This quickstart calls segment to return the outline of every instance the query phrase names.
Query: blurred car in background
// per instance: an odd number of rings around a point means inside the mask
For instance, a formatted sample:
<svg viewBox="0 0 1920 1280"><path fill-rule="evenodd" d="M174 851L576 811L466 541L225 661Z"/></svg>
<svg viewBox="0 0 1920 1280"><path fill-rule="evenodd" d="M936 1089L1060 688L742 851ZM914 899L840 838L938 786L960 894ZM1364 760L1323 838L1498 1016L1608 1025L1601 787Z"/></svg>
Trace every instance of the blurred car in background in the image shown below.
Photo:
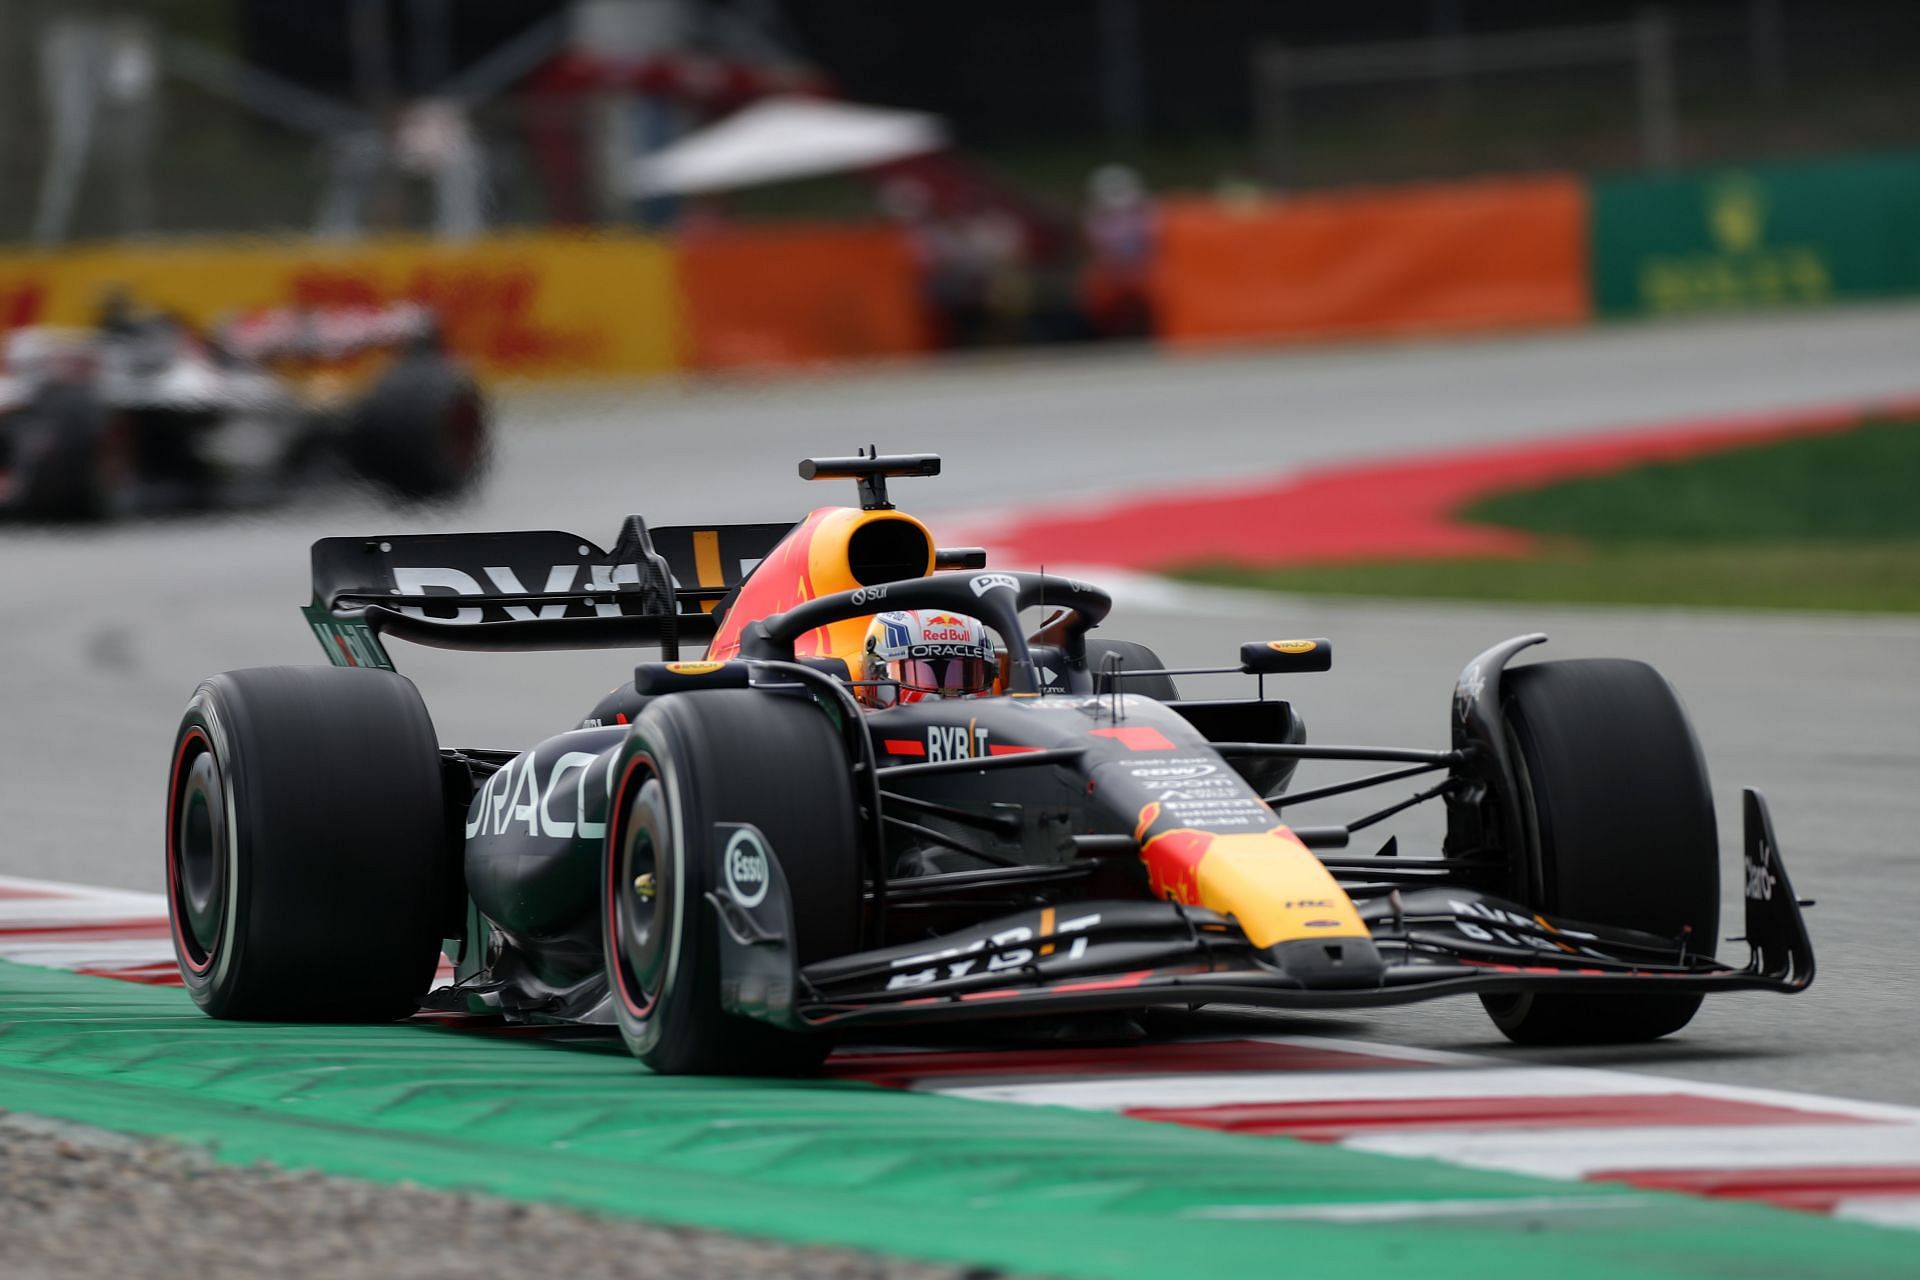
<svg viewBox="0 0 1920 1280"><path fill-rule="evenodd" d="M484 396L470 372L443 350L434 313L409 302L380 307L272 309L246 313L205 334L169 314L141 311L123 293L106 299L96 329L29 327L8 334L0 367L0 514L50 521L104 520L127 514L263 506L345 480L367 481L401 501L447 500L471 489L485 472L490 418Z"/></svg>

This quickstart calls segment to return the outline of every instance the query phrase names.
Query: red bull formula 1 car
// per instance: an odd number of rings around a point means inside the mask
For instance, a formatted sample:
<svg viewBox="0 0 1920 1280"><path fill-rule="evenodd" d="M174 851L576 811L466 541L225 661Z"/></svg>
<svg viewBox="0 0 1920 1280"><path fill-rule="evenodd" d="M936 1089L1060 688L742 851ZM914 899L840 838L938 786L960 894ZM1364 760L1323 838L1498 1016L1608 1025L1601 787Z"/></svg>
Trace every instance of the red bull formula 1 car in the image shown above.
<svg viewBox="0 0 1920 1280"><path fill-rule="evenodd" d="M1063 1026L1084 1013L1227 1005L1334 1010L1474 994L1506 1035L1520 1042L1637 1042L1676 1031L1712 991L1805 989L1815 974L1810 944L1760 796L1745 794L1746 963L1716 961L1719 897L1716 821L1700 751L1672 688L1643 663L1597 660L1508 663L1544 635L1507 639L1469 662L1454 691L1447 745L1416 747L1309 744L1291 700L1266 696L1268 684L1330 667L1326 638L1244 643L1230 667L1259 682L1249 698L1191 701L1145 647L1098 635L1111 598L1090 582L987 566L980 550L938 547L925 525L887 502L888 476L937 474L938 458L862 456L802 463L802 477L857 479L861 505L817 510L797 524L651 528L632 516L610 549L559 531L331 538L315 543L309 623L335 666L231 671L203 682L186 711L171 757L166 849L173 937L188 990L214 1017L384 1021L427 1007L534 1021L615 1024L635 1055L664 1072L783 1073L816 1065L837 1036L1014 1018ZM390 668L388 638L470 650L656 646L661 652L569 728L522 751L442 747L417 689ZM866 705L859 649L871 615L895 609L976 618L997 637L1000 677L988 696ZM1423 801L1445 806L1446 840L1431 856L1403 857L1376 825ZM1403 781L1414 794L1338 823L1301 821L1307 807ZM1300 760L1376 762L1383 769L1303 791L1290 785ZM443 949L457 980L430 991Z"/></svg>

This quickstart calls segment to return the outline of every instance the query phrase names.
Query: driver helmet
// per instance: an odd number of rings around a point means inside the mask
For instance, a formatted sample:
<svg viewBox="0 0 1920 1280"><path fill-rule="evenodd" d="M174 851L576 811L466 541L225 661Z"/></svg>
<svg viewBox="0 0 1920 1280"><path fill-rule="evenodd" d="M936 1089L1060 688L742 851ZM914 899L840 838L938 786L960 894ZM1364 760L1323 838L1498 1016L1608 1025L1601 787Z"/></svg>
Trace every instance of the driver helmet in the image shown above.
<svg viewBox="0 0 1920 1280"><path fill-rule="evenodd" d="M869 625L863 646L861 680L855 691L864 705L885 707L930 699L976 697L989 692L998 673L998 658L985 626L973 617L936 610L904 610L877 614Z"/></svg>

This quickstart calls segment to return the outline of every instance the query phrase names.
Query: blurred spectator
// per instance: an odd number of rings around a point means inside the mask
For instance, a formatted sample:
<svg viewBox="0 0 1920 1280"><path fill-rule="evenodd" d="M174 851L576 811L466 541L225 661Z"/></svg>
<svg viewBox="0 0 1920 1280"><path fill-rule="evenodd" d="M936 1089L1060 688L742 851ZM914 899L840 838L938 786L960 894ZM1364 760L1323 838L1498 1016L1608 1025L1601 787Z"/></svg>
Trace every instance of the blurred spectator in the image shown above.
<svg viewBox="0 0 1920 1280"><path fill-rule="evenodd" d="M1250 213L1258 211L1268 200L1278 198L1278 194L1244 173L1236 170L1222 174L1214 184L1212 199L1233 212Z"/></svg>
<svg viewBox="0 0 1920 1280"><path fill-rule="evenodd" d="M963 334L961 345L1004 345L1027 339L1034 297L1028 237L1019 219L1007 210L987 204L966 211L960 219L959 236L965 273L979 296L977 328L971 334Z"/></svg>
<svg viewBox="0 0 1920 1280"><path fill-rule="evenodd" d="M931 330L941 348L964 348L1017 342L1026 336L1033 300L1028 236L1018 217L986 200L968 200L963 207L943 211L932 188L915 178L898 178L885 183L879 196L883 210L905 228L921 275Z"/></svg>
<svg viewBox="0 0 1920 1280"><path fill-rule="evenodd" d="M1152 335L1153 323L1150 275L1156 240L1156 211L1139 175L1126 165L1110 164L1095 170L1088 180L1083 230L1090 258L1082 279L1082 303L1095 335L1107 338L1138 338Z"/></svg>

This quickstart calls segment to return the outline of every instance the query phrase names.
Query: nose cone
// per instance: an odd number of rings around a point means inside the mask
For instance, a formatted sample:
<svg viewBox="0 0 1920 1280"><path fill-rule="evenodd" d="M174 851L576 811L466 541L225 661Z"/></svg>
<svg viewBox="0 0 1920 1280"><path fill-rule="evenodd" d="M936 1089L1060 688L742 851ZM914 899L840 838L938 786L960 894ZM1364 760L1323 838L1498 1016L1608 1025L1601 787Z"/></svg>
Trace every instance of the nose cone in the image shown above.
<svg viewBox="0 0 1920 1280"><path fill-rule="evenodd" d="M1323 990L1377 987L1382 984L1386 965L1371 940L1349 936L1325 938L1300 938L1279 942L1264 949L1266 962L1281 970L1307 990Z"/></svg>

